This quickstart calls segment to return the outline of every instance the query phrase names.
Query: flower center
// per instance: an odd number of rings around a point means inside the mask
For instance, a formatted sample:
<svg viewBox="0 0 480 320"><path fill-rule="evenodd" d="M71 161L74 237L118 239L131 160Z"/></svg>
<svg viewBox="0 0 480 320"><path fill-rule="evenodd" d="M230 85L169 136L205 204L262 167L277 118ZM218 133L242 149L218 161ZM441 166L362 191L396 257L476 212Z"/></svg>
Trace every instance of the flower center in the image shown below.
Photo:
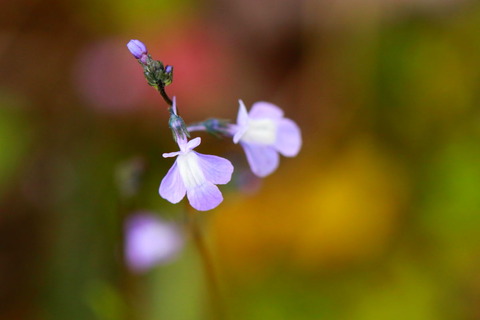
<svg viewBox="0 0 480 320"><path fill-rule="evenodd" d="M276 124L273 120L269 119L249 119L247 126L248 126L246 131L242 137L241 140L247 143L253 143L270 145L275 143L276 137Z"/></svg>
<svg viewBox="0 0 480 320"><path fill-rule="evenodd" d="M204 183L205 179L203 172L198 163L197 155L193 152L190 151L183 154L180 154L177 159L178 168L183 181L187 189L200 185Z"/></svg>

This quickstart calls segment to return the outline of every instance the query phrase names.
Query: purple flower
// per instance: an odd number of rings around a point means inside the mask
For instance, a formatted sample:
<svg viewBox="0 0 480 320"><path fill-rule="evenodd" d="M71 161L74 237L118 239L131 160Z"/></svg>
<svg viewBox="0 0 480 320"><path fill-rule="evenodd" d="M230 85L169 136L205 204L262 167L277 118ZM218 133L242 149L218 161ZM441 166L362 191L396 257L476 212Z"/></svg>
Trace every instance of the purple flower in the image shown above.
<svg viewBox="0 0 480 320"><path fill-rule="evenodd" d="M139 212L128 218L125 224L125 256L127 264L132 271L137 272L143 272L158 264L166 263L172 260L183 246L183 238L177 226L173 223L169 223L162 220L152 213L146 212Z"/></svg>
<svg viewBox="0 0 480 320"><path fill-rule="evenodd" d="M225 184L230 181L233 170L232 164L226 159L217 156L200 154L192 150L201 143L200 137L188 141L185 135L180 131L173 130L180 149L178 152L167 153L163 154L163 158L178 156L175 162L161 182L159 189L160 196L173 203L177 203L181 201L186 194L191 206L197 210L202 211L210 210L216 207L223 201L223 197L216 184ZM175 98L172 111L176 114Z"/></svg>
<svg viewBox="0 0 480 320"><path fill-rule="evenodd" d="M141 41L137 40L130 40L127 45L127 46L129 50L135 58L139 60L143 63L145 64L146 62L148 51L145 45Z"/></svg>
<svg viewBox="0 0 480 320"><path fill-rule="evenodd" d="M278 167L279 161L279 153L287 157L293 157L297 155L302 145L302 141L300 129L294 121L283 117L283 111L275 105L267 102L255 102L248 114L243 100L239 100L239 110L237 118L237 124L232 126L230 130L233 137L233 143L240 143L246 153L247 159L253 173L260 177L264 177L270 174Z"/></svg>

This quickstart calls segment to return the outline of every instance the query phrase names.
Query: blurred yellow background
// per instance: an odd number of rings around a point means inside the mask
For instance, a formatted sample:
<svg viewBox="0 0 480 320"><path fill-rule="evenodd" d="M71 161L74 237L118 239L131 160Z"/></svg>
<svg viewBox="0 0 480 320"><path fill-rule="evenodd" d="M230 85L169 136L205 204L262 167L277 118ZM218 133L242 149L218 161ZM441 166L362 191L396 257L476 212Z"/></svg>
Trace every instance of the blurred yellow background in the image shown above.
<svg viewBox="0 0 480 320"><path fill-rule="evenodd" d="M99 319L178 320L187 319L272 320L281 319L413 319L480 319L480 8L480 3L472 0L182 0L178 1L152 0L19 0L0 3L0 319ZM239 98L248 105L261 100L277 103L302 129L303 147L297 158L282 158L278 171L262 180L251 177L242 149L228 141L201 133L201 152L229 157L236 167L233 182L221 188L226 200L215 210L198 214L217 277L220 296L210 302L201 259L187 233L187 245L177 259L138 276L126 269L123 256L123 221L135 210L150 210L167 219L183 224L183 205L173 205L158 196L158 186L172 162L161 155L176 150L167 125L168 115L164 101L144 80L141 68L125 47L130 38L142 40L154 58L175 67L174 82L166 91L177 98L178 108L187 123L214 117L236 120ZM125 194L119 172L139 162L138 184Z"/></svg>

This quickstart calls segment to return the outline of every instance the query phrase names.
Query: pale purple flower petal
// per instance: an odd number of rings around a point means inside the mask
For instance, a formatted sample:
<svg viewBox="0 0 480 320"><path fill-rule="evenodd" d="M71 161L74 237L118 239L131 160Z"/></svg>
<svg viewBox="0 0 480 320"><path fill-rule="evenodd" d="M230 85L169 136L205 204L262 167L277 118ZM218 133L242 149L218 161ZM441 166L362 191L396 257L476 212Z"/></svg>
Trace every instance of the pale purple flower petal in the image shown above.
<svg viewBox="0 0 480 320"><path fill-rule="evenodd" d="M198 137L193 139L189 141L188 141L187 145L187 149L189 150L193 150L195 148L199 145L200 145L201 141L201 139L202 138Z"/></svg>
<svg viewBox="0 0 480 320"><path fill-rule="evenodd" d="M223 201L223 197L218 187L209 181L205 181L203 184L187 189L187 197L192 207L199 211L205 211L210 210L216 207Z"/></svg>
<svg viewBox="0 0 480 320"><path fill-rule="evenodd" d="M246 107L243 101L241 100L239 100L239 110L237 116L237 124L241 126L245 125L247 122L249 117L248 114Z"/></svg>
<svg viewBox="0 0 480 320"><path fill-rule="evenodd" d="M125 224L125 256L127 265L135 272L143 272L158 264L163 264L172 260L183 246L183 238L178 228L175 224L166 222L162 220L155 215L148 212L140 212L128 218Z"/></svg>
<svg viewBox="0 0 480 320"><path fill-rule="evenodd" d="M233 141L235 144L239 142L242 137L245 133L248 128L248 119L249 119L247 110L242 100L239 100L239 110L237 116L237 124L233 129L237 131L235 132L233 136Z"/></svg>
<svg viewBox="0 0 480 320"><path fill-rule="evenodd" d="M181 201L184 197L187 190L185 185L180 174L178 167L177 162L175 162L161 182L159 189L159 193L161 197L173 203L177 203Z"/></svg>
<svg viewBox="0 0 480 320"><path fill-rule="evenodd" d="M275 148L283 155L289 157L294 157L299 153L302 143L301 133L299 128L295 122L289 119L283 118L278 121L277 126L277 137L275 143Z"/></svg>
<svg viewBox="0 0 480 320"><path fill-rule="evenodd" d="M262 102L257 102L253 104L251 109L247 116L250 118L254 118L259 119L264 118L275 119L279 119L283 117L284 113L282 109L281 109L277 106L271 103L260 101Z"/></svg>
<svg viewBox="0 0 480 320"><path fill-rule="evenodd" d="M274 147L266 145L258 145L247 143L241 143L242 146L246 154L248 162L253 173L260 177L264 177L270 174L275 171L279 164L279 156L277 152Z"/></svg>
<svg viewBox="0 0 480 320"><path fill-rule="evenodd" d="M249 127L245 125L243 126L233 126L230 128L236 131L233 136L233 142L236 144L240 141L243 135L244 135L248 128Z"/></svg>
<svg viewBox="0 0 480 320"><path fill-rule="evenodd" d="M212 155L208 155L197 153L198 159L198 163L202 170L206 180L207 180L214 184L224 184L228 183L231 179L232 174L233 170L233 166L229 160L216 156Z"/></svg>
<svg viewBox="0 0 480 320"><path fill-rule="evenodd" d="M168 158L177 156L182 152L176 151L178 152L163 153L163 155L161 155L165 158Z"/></svg>

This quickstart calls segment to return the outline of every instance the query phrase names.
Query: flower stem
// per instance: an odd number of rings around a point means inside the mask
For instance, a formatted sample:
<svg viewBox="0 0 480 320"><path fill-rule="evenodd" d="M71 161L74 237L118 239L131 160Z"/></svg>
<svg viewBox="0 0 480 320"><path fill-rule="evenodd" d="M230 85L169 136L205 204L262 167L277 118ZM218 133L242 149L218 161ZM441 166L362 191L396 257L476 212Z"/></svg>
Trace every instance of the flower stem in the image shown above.
<svg viewBox="0 0 480 320"><path fill-rule="evenodd" d="M203 124L197 125L199 124L192 124L187 126L187 130L190 132L199 131L207 131L204 125Z"/></svg>
<svg viewBox="0 0 480 320"><path fill-rule="evenodd" d="M172 106L173 102L172 101L168 96L166 92L163 84L160 84L156 86L157 90L161 95L162 97L169 106Z"/></svg>
<svg viewBox="0 0 480 320"><path fill-rule="evenodd" d="M222 299L219 288L216 274L213 262L200 227L198 219L198 213L190 207L188 207L188 215L187 219L193 241L196 248L200 256L203 265L204 273L208 288L210 304L212 312L212 316L211 319L218 320L222 320L226 319Z"/></svg>

